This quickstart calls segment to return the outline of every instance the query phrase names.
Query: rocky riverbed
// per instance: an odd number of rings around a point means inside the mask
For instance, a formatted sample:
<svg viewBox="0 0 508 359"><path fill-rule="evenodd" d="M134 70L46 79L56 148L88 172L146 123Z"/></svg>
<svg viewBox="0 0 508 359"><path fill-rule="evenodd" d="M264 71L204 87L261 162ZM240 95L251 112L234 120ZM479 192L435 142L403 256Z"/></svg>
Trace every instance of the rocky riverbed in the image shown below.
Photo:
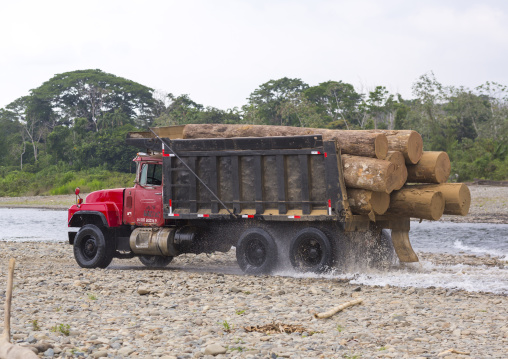
<svg viewBox="0 0 508 359"><path fill-rule="evenodd" d="M13 342L30 347L42 357L67 358L278 358L508 358L508 297L504 295L432 287L427 288L353 284L354 278L333 277L255 276L242 275L236 264L234 251L209 255L186 255L175 258L167 269L146 269L135 259L121 261L116 259L106 270L85 270L77 265L72 254L72 247L64 243L0 242L0 299L4 299L8 258L16 258L11 327ZM470 216L464 218L471 222L508 223L508 187L471 186L473 201ZM493 268L508 276L508 263L502 259L486 256L418 253L422 262L440 266L466 265L470 268ZM0 206L15 207L67 208L75 196L52 197L0 198ZM313 315L357 298L364 299L362 304L353 306L326 319L316 319ZM456 275L467 275L467 268Z"/></svg>
<svg viewBox="0 0 508 359"><path fill-rule="evenodd" d="M17 261L15 275L11 326L14 341L21 345L32 347L41 357L134 358L382 358L506 358L508 354L508 296L432 288L402 288L387 286L362 286L350 284L346 279L300 278L280 276L248 276L238 274L233 252L204 255L187 255L175 258L168 268L157 270L146 269L136 259L115 261L106 270L86 270L78 267L73 258L71 246L63 243L0 242L0 251L2 259L0 288L4 288L8 259L12 257ZM363 303L346 309L327 319L315 319L312 313L325 311L356 298L363 298ZM503 266L507 264L495 259L470 256L466 258L471 266ZM461 256L422 254L422 259L438 263L461 261ZM276 332L250 332L246 329L275 324Z"/></svg>

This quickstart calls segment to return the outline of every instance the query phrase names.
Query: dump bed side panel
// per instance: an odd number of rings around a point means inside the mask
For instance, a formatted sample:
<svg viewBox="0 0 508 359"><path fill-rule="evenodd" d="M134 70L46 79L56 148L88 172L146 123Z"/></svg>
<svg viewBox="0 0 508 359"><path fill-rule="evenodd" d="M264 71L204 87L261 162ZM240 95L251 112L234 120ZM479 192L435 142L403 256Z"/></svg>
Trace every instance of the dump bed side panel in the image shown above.
<svg viewBox="0 0 508 359"><path fill-rule="evenodd" d="M335 142L323 142L321 136L300 136L296 137L265 138L261 139L252 138L192 140L176 140L171 142L171 148L179 156L164 156L164 189L165 217L171 219L187 219L199 217L211 218L230 215L223 205L232 213L237 215L275 220L303 217L324 220L337 220L342 209L342 199Z"/></svg>

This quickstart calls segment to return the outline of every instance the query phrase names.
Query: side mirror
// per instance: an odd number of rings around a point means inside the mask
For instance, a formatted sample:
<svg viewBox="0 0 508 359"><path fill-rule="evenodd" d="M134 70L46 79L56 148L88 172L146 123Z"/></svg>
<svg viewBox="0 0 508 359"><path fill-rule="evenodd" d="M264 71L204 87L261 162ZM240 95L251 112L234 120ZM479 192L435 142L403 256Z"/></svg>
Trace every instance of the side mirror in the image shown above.
<svg viewBox="0 0 508 359"><path fill-rule="evenodd" d="M76 199L76 203L78 207L83 203L83 199L79 197L80 192L80 188L78 186L75 190Z"/></svg>

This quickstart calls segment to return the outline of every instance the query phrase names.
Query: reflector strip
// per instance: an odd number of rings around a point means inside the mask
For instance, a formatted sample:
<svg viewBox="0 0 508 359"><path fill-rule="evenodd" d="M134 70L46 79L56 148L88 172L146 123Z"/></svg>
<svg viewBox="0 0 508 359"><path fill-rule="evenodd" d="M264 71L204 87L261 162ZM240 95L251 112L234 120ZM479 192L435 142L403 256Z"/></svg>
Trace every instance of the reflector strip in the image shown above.
<svg viewBox="0 0 508 359"><path fill-rule="evenodd" d="M315 155L319 155L322 153L319 151L311 151L311 154Z"/></svg>
<svg viewBox="0 0 508 359"><path fill-rule="evenodd" d="M205 217L205 218L209 217L209 214L198 214L198 216L197 214L198 218L202 218Z"/></svg>
<svg viewBox="0 0 508 359"><path fill-rule="evenodd" d="M170 217L177 217L180 215L178 214L171 213L167 215Z"/></svg>
<svg viewBox="0 0 508 359"><path fill-rule="evenodd" d="M329 198L328 203L328 213L331 217L332 213L331 201Z"/></svg>
<svg viewBox="0 0 508 359"><path fill-rule="evenodd" d="M289 219L299 219L302 217L300 216L295 215L291 216L288 216Z"/></svg>
<svg viewBox="0 0 508 359"><path fill-rule="evenodd" d="M171 155L166 153L165 152L165 146L163 142L162 145L162 153L163 157L168 157Z"/></svg>
<svg viewBox="0 0 508 359"><path fill-rule="evenodd" d="M242 218L254 218L254 215L242 215Z"/></svg>

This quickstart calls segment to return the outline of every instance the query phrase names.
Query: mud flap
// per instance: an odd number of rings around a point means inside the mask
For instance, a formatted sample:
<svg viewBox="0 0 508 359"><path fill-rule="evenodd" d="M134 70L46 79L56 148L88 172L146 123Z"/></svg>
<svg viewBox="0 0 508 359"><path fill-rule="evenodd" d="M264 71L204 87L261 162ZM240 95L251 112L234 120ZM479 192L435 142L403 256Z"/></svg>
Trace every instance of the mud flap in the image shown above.
<svg viewBox="0 0 508 359"><path fill-rule="evenodd" d="M418 257L412 248L411 244L409 240L409 232L406 230L392 229L391 233L392 241L394 248L396 253L399 258L400 262L419 262Z"/></svg>

